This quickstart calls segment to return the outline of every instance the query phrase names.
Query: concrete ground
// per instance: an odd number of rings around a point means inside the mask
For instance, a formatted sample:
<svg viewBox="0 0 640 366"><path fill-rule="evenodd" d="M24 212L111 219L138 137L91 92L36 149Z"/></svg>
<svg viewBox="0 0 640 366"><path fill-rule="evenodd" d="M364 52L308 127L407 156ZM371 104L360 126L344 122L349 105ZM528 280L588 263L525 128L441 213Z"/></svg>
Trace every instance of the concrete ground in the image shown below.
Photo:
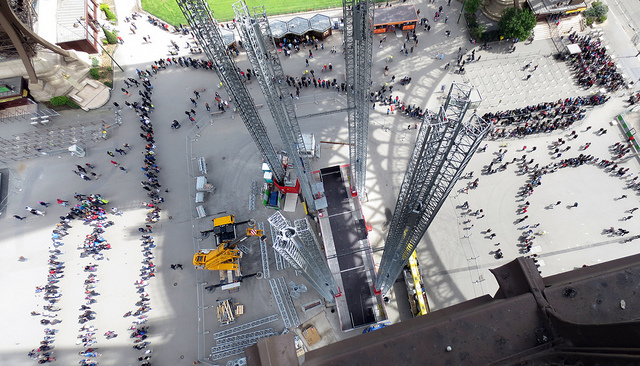
<svg viewBox="0 0 640 366"><path fill-rule="evenodd" d="M143 146L134 112L124 108L122 126L115 129L109 139L88 147L86 159L63 156L8 162L3 159L8 178L8 201L0 225L0 282L5 293L16 299L1 302L0 364L33 365L26 354L43 339L43 326L29 312L42 309L43 300L33 292L36 286L45 284L51 231L66 209L54 203L57 198L73 201L74 192L99 193L124 212L123 217L108 215L116 223L103 234L113 247L99 264L98 302L95 306L100 365L137 365L140 352L132 350L127 330L132 320L121 316L137 302L135 283L141 259L138 228L143 224L146 211L141 204L148 199L139 185ZM212 101L219 82L214 72L172 66L153 77L154 125L161 185L166 189L161 221L154 226L156 275L148 287L153 310L149 313L154 365L190 365L214 345L211 334L224 328L215 323L215 306L199 310L196 289L203 282L216 283L218 273L197 273L190 265L195 248L209 245L197 235L210 221L193 219L193 157L205 156L209 169L208 180L218 189L204 204L209 214L234 214L240 220L251 218L263 223L272 212L264 208L257 197L255 212L248 209L251 181L261 182L260 157L240 119L231 110L222 115L207 116L203 103ZM474 155L467 169L480 177L478 190L457 194L469 181L461 180L443 206L417 250L431 308L438 309L484 294L493 294L498 287L488 271L520 255L515 244L521 230L513 224L520 199L515 195L526 179L510 169L487 177L479 173L500 148L509 150L504 161L523 155L522 146L538 148L527 155L542 165L552 161L546 146L566 132L558 132L519 140L487 141L487 152ZM398 53L404 40L391 34L379 49L380 34L374 38L373 89L377 89L395 75L397 80L408 74L414 79L408 86L394 85L394 94L410 104L416 104L435 111L442 102L440 86L467 81L490 94L478 112L522 106L582 94L566 77L560 86L566 94L543 93L551 79L534 77L536 88L521 95L500 92L509 83L523 90L517 78L504 80L498 67L515 72L536 55L552 72L564 66L544 57L552 46L546 40L519 46L517 53L506 56L500 48L476 52L483 61L468 65L466 78L444 71L444 64L454 61L459 47L471 49L464 32L451 18L448 24L434 23L429 33L419 30L419 44L408 57ZM610 226L623 227L637 235L638 218L619 223L625 211L638 205L638 196L625 190L624 180L608 175L595 166L562 169L543 178L543 183L529 199L529 223L538 223L545 234L536 238L544 276L636 253L637 242L626 244L601 232ZM406 127L420 122L379 108L371 113L367 183L362 212L371 226L370 239L378 263L395 202L417 131ZM64 241L65 278L59 283L62 293L59 331L54 345L59 364L77 364L81 347L76 344L78 307L82 304L82 266L89 262L75 249L89 229L77 221ZM117 74L112 100L123 105L122 78L135 76L135 68L148 68L152 61L166 56L170 38L176 41L184 52L188 37L169 34L138 19L136 35L130 33L128 23L120 23L120 35L126 40L115 56L126 72ZM593 142L588 152L603 159L611 158L608 147L622 138L618 127L609 125L615 115L626 109L620 92L605 107L597 107L575 129L580 136L570 144L574 155L585 142ZM279 312L267 281L250 278L233 294L219 290L202 295L205 306L230 296L245 306L245 312L232 327ZM301 306L320 298L312 288L295 303L302 325L315 324L323 338L323 344L359 334L339 332L337 316L330 308L303 312ZM348 141L346 116L340 114L299 120L302 131L314 133L318 141L343 143ZM340 49L341 35L333 34L310 62L317 76L341 79L345 69L340 54L328 53L333 45ZM298 115L314 113L344 100L330 90L303 89L301 99L296 101ZM313 162L314 169L348 163L348 149L345 145L321 143L321 157ZM84 121L113 118L112 106L98 111L64 113L54 121L53 129ZM257 241L246 241L250 251L242 262L245 275L262 269ZM69 172L75 164L91 162L102 177L87 183ZM289 75L303 75L306 53L305 49L282 61ZM184 118L194 89L204 89L197 109L199 132ZM115 157L130 173L113 169L105 152L127 143L134 149L127 155ZM290 269L275 270L273 251L269 249L271 277L299 283L305 281ZM463 224L466 218L457 207L467 200L472 209L483 209L486 217ZM32 128L19 122L4 123L0 136L6 139ZM52 202L45 217L31 216L23 207L36 205L41 200ZM262 107L261 113L276 148L282 147L268 111ZM121 20L134 9L133 1L119 0L116 7ZM393 292L387 308L391 321L399 321L396 299ZM264 103L256 81L248 86L258 105ZM439 4L417 3L424 14L432 14ZM637 158L621 163L637 175ZM497 260L491 255L499 241L505 258ZM281 320L256 329L270 327L279 332L284 328ZM240 69L251 67L242 53L237 59ZM334 70L325 76L318 70L330 61ZM108 341L101 334L114 329L120 336ZM493 240L485 239L483 232L490 227L498 236ZM173 119L181 120L182 130L173 130L168 126ZM462 4L454 2L447 14L457 14ZM564 203L550 211L544 207L560 199ZM602 126L609 130L605 136L592 135ZM185 265L183 271L168 268L173 262ZM198 342L198 331L205 330L204 344ZM563 205L578 201L579 208L570 209ZM390 65L390 77L383 76L383 67ZM286 214L289 219L301 218L300 207L295 215ZM435 60L435 53L445 53L444 60ZM15 214L29 217L20 221L10 217ZM151 35L151 44L142 40L143 35ZM626 192L628 199L613 200ZM445 37L444 30L452 30L452 37ZM221 364L240 355L216 361ZM393 64L384 62L392 54ZM28 259L19 263L19 255Z"/></svg>

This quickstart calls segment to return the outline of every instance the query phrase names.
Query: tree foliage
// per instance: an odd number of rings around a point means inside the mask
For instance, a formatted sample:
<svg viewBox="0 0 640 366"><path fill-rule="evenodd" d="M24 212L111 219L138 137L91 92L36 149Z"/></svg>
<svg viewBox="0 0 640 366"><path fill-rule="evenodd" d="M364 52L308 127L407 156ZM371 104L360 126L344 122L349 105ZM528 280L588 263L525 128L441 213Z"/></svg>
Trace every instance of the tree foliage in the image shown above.
<svg viewBox="0 0 640 366"><path fill-rule="evenodd" d="M67 104L71 101L70 100L68 97L64 96L55 96L57 97L53 97L50 99L50 103L54 106L62 106Z"/></svg>
<svg viewBox="0 0 640 366"><path fill-rule="evenodd" d="M536 18L531 10L527 9L507 8L503 13L499 21L499 28L501 35L507 38L517 38L523 40L528 38L536 24Z"/></svg>
<svg viewBox="0 0 640 366"><path fill-rule="evenodd" d="M106 18L110 21L117 21L117 19L116 15L112 12L111 13L110 8L108 4L104 4L104 3L100 5L100 9L105 13Z"/></svg>
<svg viewBox="0 0 640 366"><path fill-rule="evenodd" d="M608 6L599 1L595 1L597 2L592 3L592 7L586 10L583 14L589 19L595 19L599 22L602 22L607 19L607 14L609 9Z"/></svg>
<svg viewBox="0 0 640 366"><path fill-rule="evenodd" d="M483 0L467 0L464 6L464 9L466 13L470 13L474 14L479 10L483 3Z"/></svg>
<svg viewBox="0 0 640 366"><path fill-rule="evenodd" d="M108 44L117 44L118 42L117 35L113 32L109 31L105 28L103 28L103 31L107 40Z"/></svg>

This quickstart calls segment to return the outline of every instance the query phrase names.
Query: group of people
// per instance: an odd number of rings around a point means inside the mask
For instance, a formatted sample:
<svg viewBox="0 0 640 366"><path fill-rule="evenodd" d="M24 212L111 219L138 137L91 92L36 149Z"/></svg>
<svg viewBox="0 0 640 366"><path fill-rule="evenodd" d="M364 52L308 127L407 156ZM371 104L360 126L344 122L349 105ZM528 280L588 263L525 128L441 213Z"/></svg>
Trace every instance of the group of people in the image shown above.
<svg viewBox="0 0 640 366"><path fill-rule="evenodd" d="M518 194L525 202L519 205L516 213L520 216L514 221L514 225L524 225L518 228L522 230L517 243L520 252L533 260L536 266L540 267L538 260L538 254L533 253L533 247L537 236L544 235L544 231L533 232L540 224L528 224L529 216L528 211L530 204L528 200L536 188L541 185L543 176L550 174L567 167L578 167L582 165L589 164L599 167L610 176L625 180L627 189L640 193L640 183L637 175L629 171L628 167L621 166L621 159L631 152L631 146L626 142L617 142L609 147L611 157L607 159L602 159L583 153L592 143L588 142L576 150L582 151L574 157L561 159L559 155L556 161L543 166L537 163L534 165L535 158L527 158L527 154L536 151L536 147L530 147L524 146L520 151L524 153L521 157L503 162L508 150L502 148L495 152L496 157L483 170L483 174L491 174L501 171L505 171L510 164L516 165L516 174L523 174L528 178ZM485 115L485 118L494 118L498 121L505 120L509 123L513 122L522 116L552 110L557 107L552 103ZM557 151L568 151L570 147L562 147L569 141L575 140L578 136L578 131L573 131L564 138L559 138L548 146L552 159ZM462 215L474 215L480 218L485 215L479 216L482 210L470 210L468 201L458 207L463 210ZM621 236L629 234L629 230L611 227L602 232L606 234ZM625 222L633 218L633 214L638 208L634 207L623 211L625 216L618 220ZM459 192L467 192L477 184L477 179L468 183L466 188L462 188ZM490 252L497 259L503 258L503 250L499 248ZM486 239L493 239L498 235L488 228L484 233ZM626 243L640 238L640 235L632 235L622 241ZM561 200L544 208L552 209L560 205ZM578 201L566 207L572 209L578 208ZM462 178L473 179L473 171ZM626 194L614 200L619 201L628 198ZM469 224L472 220L468 218L463 224ZM587 126L583 132L590 130L592 126ZM494 168L493 164L501 164L498 168ZM478 151L486 151L486 146ZM597 131L593 131L597 135L602 135ZM574 107L579 104L570 104ZM494 246L500 246L499 242Z"/></svg>
<svg viewBox="0 0 640 366"><path fill-rule="evenodd" d="M156 267L153 261L155 257L152 250L156 246L153 237L149 234L153 232L153 224L159 220L161 209L159 205L164 201L158 176L160 169L156 162L156 149L153 124L150 117L153 110L148 108L144 108L144 104L152 104L150 95L141 96L143 99L142 108L135 108L142 132L140 136L144 144L143 159L141 170L144 177L141 183L142 188L150 199L150 202L144 202L143 205L148 208L145 227L138 229L141 233L141 251L144 258L140 269L139 280L135 281L135 285L140 298L135 304L136 310L125 313L124 317L135 316L132 322L130 338L134 339L133 349L144 350L150 343L148 339L149 326L141 326L148 321L147 313L151 310L150 297L146 289L151 278L155 277ZM151 68L154 74L172 64L176 63L182 66L193 66L197 68L208 63L202 61L198 62L189 58L178 58L179 60L168 58L166 61L162 59L155 61ZM142 356L137 358L143 366L150 366L151 350L146 350ZM150 85L150 73L138 73L138 79L141 79L143 84ZM195 90L194 95L197 100L200 95ZM195 110L188 111L195 115ZM198 106L194 99L193 105Z"/></svg>
<svg viewBox="0 0 640 366"><path fill-rule="evenodd" d="M562 159L544 166L536 165L527 171L528 178L520 193L523 198L533 194L534 189L542 184L542 176L556 172L560 169L568 167L578 167L585 164L590 164L602 168L604 172L618 178L626 180L626 188L640 192L640 185L637 174L634 178L632 173L628 173L629 169L621 166L615 162L624 156L628 151L628 147L626 143L619 142L609 147L613 158L607 159L603 159L582 153L579 154L575 157ZM559 138L550 145L549 149L555 151L558 147L567 142L563 139ZM624 236L630 232L626 229L620 228L610 233ZM637 208L623 211L626 213L633 213ZM625 216L621 221L626 221L632 218L632 216ZM562 203L559 201L555 204L553 204L547 207L552 208ZM571 207L577 207L579 203L575 202ZM578 134L572 131L573 136ZM628 197L623 194L622 198ZM605 233L609 232L605 229Z"/></svg>
<svg viewBox="0 0 640 366"><path fill-rule="evenodd" d="M41 324L49 326L60 323L57 312L62 309L55 304L60 300L62 295L57 284L64 276L65 262L60 259L61 255L66 254L59 249L65 243L61 240L68 235L67 229L73 228L70 224L72 220L79 220L93 228L92 233L86 236L84 242L78 247L81 258L90 256L95 260L103 259L101 251L111 247L101 235L105 228L113 224L107 217L103 206L109 202L98 194L85 195L77 192L74 196L79 202L69 209L68 213L60 217L61 220L52 231L52 243L49 248L49 271L46 285L36 287L36 293L41 295L48 304L43 305L43 312L31 311L34 316L42 315ZM95 313L90 306L97 301L95 297L100 295L95 289L99 280L96 273L99 264L89 263L83 268L88 275L84 282L85 303L80 308L81 313L78 317L78 323L83 324L95 319ZM83 325L79 331L78 339L85 349L78 354L84 357L90 357L79 361L81 365L89 366L98 364L90 358L100 356L92 347L96 342L95 329L91 326ZM29 352L28 356L40 363L46 363L56 361L52 351L57 329L53 328L44 328L45 336L39 347ZM57 200L66 207L69 201ZM111 330L112 338L115 333Z"/></svg>
<svg viewBox="0 0 640 366"><path fill-rule="evenodd" d="M575 32L568 37L570 41L579 45L581 50L580 53L572 56L569 61L573 66L579 84L588 88L595 85L604 87L610 92L614 92L625 85L624 77L617 71L617 68L610 55L608 55L605 45L601 44L601 39L593 38L589 35L580 36Z"/></svg>
<svg viewBox="0 0 640 366"><path fill-rule="evenodd" d="M576 122L583 119L586 114L586 107L599 105L604 103L610 98L596 95L588 97L578 97L562 99L555 102L547 102L516 109L494 112L488 112L483 115L484 119L491 122L496 127L488 134L491 139L522 137L534 134L552 132L559 129L565 129L570 127Z"/></svg>

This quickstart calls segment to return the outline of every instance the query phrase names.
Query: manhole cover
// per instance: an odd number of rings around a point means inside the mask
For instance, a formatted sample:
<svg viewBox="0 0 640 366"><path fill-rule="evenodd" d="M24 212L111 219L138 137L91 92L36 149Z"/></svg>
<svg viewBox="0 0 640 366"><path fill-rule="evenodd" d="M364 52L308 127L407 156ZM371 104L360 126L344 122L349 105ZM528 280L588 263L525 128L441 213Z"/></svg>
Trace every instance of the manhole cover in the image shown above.
<svg viewBox="0 0 640 366"><path fill-rule="evenodd" d="M177 283L174 283L174 286L177 286Z"/></svg>

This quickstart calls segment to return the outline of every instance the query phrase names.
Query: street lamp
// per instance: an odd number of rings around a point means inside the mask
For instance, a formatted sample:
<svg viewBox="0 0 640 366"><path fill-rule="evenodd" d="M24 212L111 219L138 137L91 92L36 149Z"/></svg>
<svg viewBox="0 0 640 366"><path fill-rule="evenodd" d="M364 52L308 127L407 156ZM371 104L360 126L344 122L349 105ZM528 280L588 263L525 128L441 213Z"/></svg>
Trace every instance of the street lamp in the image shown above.
<svg viewBox="0 0 640 366"><path fill-rule="evenodd" d="M456 23L458 24L462 15L462 13L463 13L466 2L466 0L464 0L463 3L459 16Z"/></svg>

